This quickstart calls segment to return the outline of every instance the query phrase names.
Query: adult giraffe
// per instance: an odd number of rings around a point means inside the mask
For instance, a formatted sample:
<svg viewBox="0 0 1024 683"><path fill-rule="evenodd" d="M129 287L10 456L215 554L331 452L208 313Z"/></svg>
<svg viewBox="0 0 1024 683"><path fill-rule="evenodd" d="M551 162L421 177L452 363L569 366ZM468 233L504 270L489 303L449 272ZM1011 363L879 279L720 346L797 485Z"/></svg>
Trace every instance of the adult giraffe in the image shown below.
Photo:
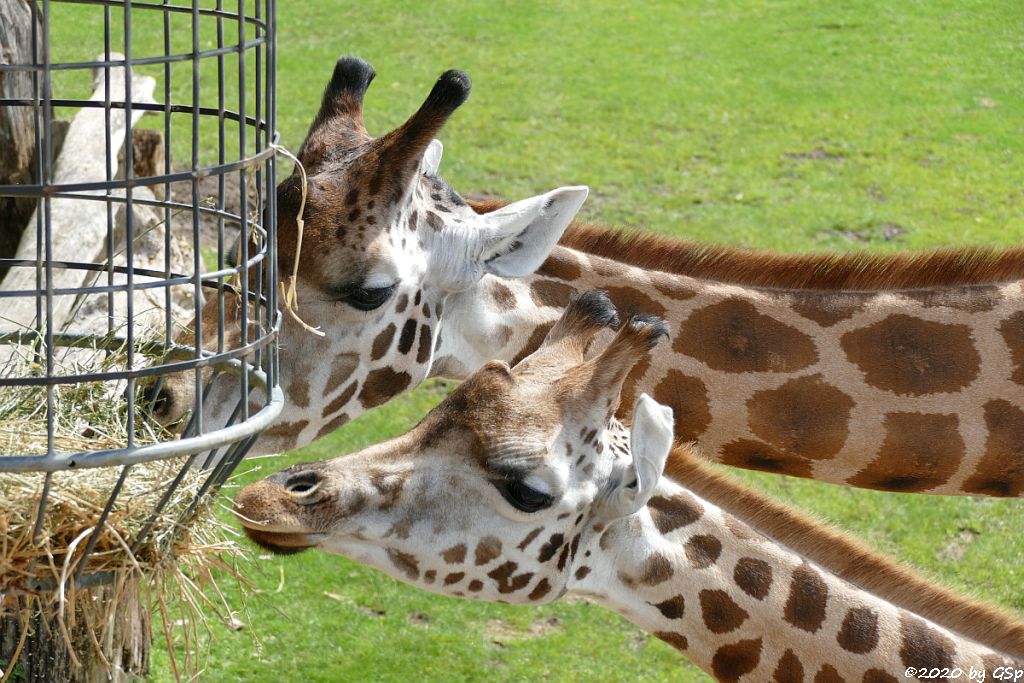
<svg viewBox="0 0 1024 683"><path fill-rule="evenodd" d="M316 338L286 318L282 330L281 379L290 398L278 422L254 445L254 454L280 451L308 443L431 376L460 379L493 358L515 361L535 350L574 291L596 287L607 290L621 311L654 313L667 320L673 339L635 368L626 385L626 410L639 390L674 408L678 439L697 442L704 457L732 465L881 490L1005 496L1024 496L1024 251L950 250L910 255L833 255L787 256L714 248L663 238L632 236L595 227L571 226L559 245L551 249L585 196L584 188L567 188L508 206L466 203L436 175L441 149L431 138L468 93L468 78L453 71L444 74L418 113L397 130L374 141L362 125L361 102L374 71L362 60L340 59L299 157L311 175L299 283L302 316L327 334ZM301 180L295 172L279 186L281 271L291 272ZM165 390L163 418L172 418L187 401L189 381ZM226 420L226 394L214 391L204 408L208 421ZM221 378L222 389L238 394L231 377Z"/></svg>
<svg viewBox="0 0 1024 683"><path fill-rule="evenodd" d="M288 553L315 547L374 566L407 583L448 596L537 605L570 593L586 596L610 608L679 649L718 680L894 683L899 680L965 680L983 670L992 681L1024 676L1024 623L999 611L948 592L830 530L710 470L685 449L669 454L673 439L671 411L642 394L629 432L614 416L624 378L668 330L656 317L632 317L600 353L585 353L596 331L615 317L607 298L591 291L574 300L537 351L512 368L498 360L478 370L409 433L343 458L295 465L239 491L234 506L249 537L272 551Z"/></svg>

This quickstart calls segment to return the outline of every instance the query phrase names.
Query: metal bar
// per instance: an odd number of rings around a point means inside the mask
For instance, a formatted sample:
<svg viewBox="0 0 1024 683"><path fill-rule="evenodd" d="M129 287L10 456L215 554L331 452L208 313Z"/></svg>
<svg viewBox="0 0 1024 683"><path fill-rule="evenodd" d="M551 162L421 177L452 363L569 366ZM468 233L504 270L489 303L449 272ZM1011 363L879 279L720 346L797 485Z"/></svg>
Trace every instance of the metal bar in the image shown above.
<svg viewBox="0 0 1024 683"><path fill-rule="evenodd" d="M205 452L256 434L269 426L281 411L284 401L283 391L279 387L272 390L270 402L259 411L251 415L249 421L186 439L151 444L130 449L121 448L81 453L55 453L54 457L9 455L0 459L3 473L53 472L142 463Z"/></svg>

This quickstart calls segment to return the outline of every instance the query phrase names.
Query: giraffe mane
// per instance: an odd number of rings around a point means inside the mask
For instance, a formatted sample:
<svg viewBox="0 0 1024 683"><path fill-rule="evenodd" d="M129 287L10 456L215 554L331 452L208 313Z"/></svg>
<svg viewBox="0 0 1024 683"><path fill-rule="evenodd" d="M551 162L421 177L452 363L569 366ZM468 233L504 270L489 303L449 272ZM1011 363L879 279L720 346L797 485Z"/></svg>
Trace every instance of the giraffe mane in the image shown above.
<svg viewBox="0 0 1024 683"><path fill-rule="evenodd" d="M907 290L960 286L989 285L1024 279L1024 246L1005 248L980 247L968 248L941 248L924 251L892 253L829 253L789 254L700 243L637 230L572 222L558 244L562 246L641 268L749 286L778 289L839 290L848 291ZM507 203L500 199L468 202L479 213L494 211Z"/></svg>
<svg viewBox="0 0 1024 683"><path fill-rule="evenodd" d="M804 513L772 499L714 470L706 463L698 459L691 447L673 449L666 464L665 475L733 515L760 533L780 543L852 584L897 606L912 612L1020 661L1024 661L1024 622L998 608L955 593L875 552L862 543Z"/></svg>

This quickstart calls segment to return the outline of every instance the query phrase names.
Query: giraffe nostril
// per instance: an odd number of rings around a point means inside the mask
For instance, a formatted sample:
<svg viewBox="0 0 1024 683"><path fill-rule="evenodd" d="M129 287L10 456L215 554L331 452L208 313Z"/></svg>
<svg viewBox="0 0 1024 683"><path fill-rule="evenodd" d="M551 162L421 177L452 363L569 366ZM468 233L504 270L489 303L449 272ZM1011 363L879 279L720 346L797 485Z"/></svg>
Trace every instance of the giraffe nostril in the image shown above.
<svg viewBox="0 0 1024 683"><path fill-rule="evenodd" d="M315 472L307 470L290 476L284 483L284 487L287 492L294 495L302 496L310 494L317 489L320 483L321 479L320 475Z"/></svg>

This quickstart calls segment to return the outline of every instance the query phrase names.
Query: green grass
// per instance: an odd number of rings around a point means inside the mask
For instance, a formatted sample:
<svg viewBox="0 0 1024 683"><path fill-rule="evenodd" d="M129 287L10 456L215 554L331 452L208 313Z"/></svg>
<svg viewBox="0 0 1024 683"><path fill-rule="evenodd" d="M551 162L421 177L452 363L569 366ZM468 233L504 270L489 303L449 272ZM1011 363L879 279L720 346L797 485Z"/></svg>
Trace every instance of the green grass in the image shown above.
<svg viewBox="0 0 1024 683"><path fill-rule="evenodd" d="M593 190L582 217L709 241L786 250L919 248L948 244L1015 244L1024 241L1024 108L1023 5L1014 0L816 1L652 2L632 10L612 2L479 2L279 3L279 125L285 145L298 148L338 54L357 54L371 61L379 73L365 100L365 122L374 135L388 131L415 110L440 72L453 66L470 72L474 93L445 129L442 173L460 192L517 198L567 184L589 184ZM206 681L342 681L709 680L669 648L594 605L564 602L540 609L469 603L426 595L341 558L309 553L282 559L261 559L246 571L263 593L245 595L256 637L215 625L206 640ZM888 495L743 472L742 479L848 529L881 550L957 588L1024 613L1024 506L1019 502ZM436 383L384 407L300 452L257 462L261 473L238 476L240 485L295 461L340 455L407 430L444 394ZM155 649L153 680L170 680L167 657ZM65 47L94 55L84 23L78 41ZM216 143L215 131L203 129L204 148ZM138 32L139 48L160 37ZM229 590L228 599L241 609L243 596Z"/></svg>

